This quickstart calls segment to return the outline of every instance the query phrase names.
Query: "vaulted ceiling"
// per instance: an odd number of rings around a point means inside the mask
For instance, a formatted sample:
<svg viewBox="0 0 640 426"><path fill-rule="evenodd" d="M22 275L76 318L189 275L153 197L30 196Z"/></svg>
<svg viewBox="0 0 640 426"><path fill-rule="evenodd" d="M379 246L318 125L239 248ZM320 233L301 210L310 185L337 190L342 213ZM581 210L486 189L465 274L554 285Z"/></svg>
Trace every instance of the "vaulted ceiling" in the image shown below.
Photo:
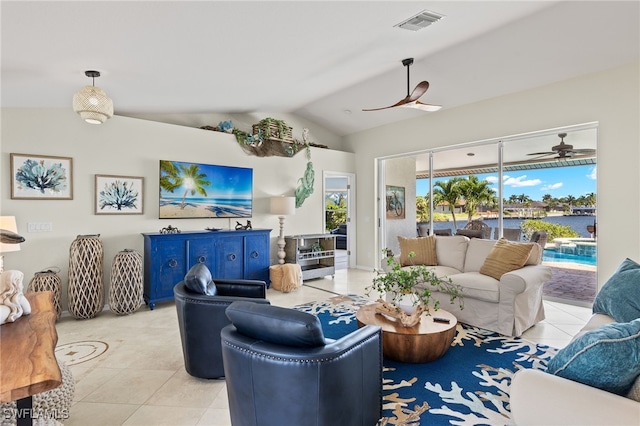
<svg viewBox="0 0 640 426"><path fill-rule="evenodd" d="M404 108L372 112L361 110L389 105L407 95L406 71L400 60L410 57L416 58L411 70L411 89L421 80L429 80L431 87L420 100L450 108L622 65L639 59L639 1L176 1L24 1L1 1L2 46L1 93L2 107L37 108L71 108L72 93L90 82L83 71L95 68L103 74L96 82L114 101L116 115L276 112L297 114L343 135L426 114L435 114ZM425 9L445 16L442 20L414 33L394 26Z"/></svg>

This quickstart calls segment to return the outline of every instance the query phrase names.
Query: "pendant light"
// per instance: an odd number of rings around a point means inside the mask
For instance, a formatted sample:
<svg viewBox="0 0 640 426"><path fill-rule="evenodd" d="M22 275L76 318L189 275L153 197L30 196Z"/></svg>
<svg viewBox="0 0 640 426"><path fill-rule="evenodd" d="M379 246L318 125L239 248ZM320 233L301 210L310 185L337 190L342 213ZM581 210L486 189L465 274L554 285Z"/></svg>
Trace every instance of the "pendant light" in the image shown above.
<svg viewBox="0 0 640 426"><path fill-rule="evenodd" d="M73 99L73 109L82 119L91 124L101 124L113 116L113 103L103 90L95 86L95 78L100 76L100 71L87 70L84 75L92 78L92 85L83 87L80 91L74 94Z"/></svg>

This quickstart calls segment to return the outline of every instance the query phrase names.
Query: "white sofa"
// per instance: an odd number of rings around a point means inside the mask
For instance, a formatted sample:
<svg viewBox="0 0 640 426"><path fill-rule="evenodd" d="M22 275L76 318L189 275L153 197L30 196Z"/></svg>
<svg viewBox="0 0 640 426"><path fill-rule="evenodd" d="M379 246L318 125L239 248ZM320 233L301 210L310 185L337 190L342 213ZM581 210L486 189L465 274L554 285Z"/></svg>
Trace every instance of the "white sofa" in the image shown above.
<svg viewBox="0 0 640 426"><path fill-rule="evenodd" d="M525 369L517 372L512 379L510 390L510 402L512 418L518 426L535 425L631 425L635 426L640 425L640 402L584 384L538 370L530 369ZM594 314L577 336L589 330L614 322L612 318L604 314Z"/></svg>
<svg viewBox="0 0 640 426"><path fill-rule="evenodd" d="M479 272L497 240L471 239L464 236L436 236L436 249L437 266L431 266L439 277L447 277L463 288L464 307L461 311L457 303L450 304L449 295L435 291L431 294L435 300L439 300L441 308L454 314L460 322L486 329L510 336L519 336L527 329L544 319L544 309L542 301L543 284L551 278L551 269L540 264L543 250L538 244L534 244L530 255L524 267L504 274L499 280ZM383 269L387 269L386 262L383 258Z"/></svg>

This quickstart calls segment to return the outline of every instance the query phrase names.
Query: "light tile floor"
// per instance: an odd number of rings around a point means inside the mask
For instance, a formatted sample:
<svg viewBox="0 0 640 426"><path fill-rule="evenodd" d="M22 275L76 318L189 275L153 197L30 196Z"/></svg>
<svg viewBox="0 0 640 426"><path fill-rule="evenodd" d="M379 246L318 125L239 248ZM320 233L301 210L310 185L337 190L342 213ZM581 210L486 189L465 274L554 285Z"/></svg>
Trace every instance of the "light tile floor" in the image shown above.
<svg viewBox="0 0 640 426"><path fill-rule="evenodd" d="M96 358L70 366L76 382L74 403L69 418L64 423L69 426L82 425L230 425L225 384L224 380L204 380L191 377L184 370L176 313L173 303L159 303L152 312L145 307L128 316L117 316L107 310L90 320L77 320L65 315L57 322L58 346L84 341L99 341L108 344L106 352ZM287 307L328 298L335 294L354 294L365 295L365 287L370 284L375 273L356 269L337 270L335 276L306 282L304 286L290 293L282 293L269 288L267 296L272 304ZM547 319L527 331L523 337L533 341L559 348L566 345L574 333L584 325L590 316L590 309L554 302L545 302Z"/></svg>

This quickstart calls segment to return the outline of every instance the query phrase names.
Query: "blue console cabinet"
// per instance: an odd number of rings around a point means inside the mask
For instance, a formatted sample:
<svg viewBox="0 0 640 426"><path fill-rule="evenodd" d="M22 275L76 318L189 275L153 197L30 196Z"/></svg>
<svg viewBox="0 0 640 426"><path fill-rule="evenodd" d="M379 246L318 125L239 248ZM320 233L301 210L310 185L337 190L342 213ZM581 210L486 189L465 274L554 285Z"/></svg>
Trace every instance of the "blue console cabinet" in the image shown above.
<svg viewBox="0 0 640 426"><path fill-rule="evenodd" d="M215 278L260 280L265 281L269 286L270 244L270 229L254 229L256 230L200 231L188 231L175 234L143 233L144 241L144 300L152 310L157 302L173 300L173 287L182 280L189 269L196 263L205 263Z"/></svg>

